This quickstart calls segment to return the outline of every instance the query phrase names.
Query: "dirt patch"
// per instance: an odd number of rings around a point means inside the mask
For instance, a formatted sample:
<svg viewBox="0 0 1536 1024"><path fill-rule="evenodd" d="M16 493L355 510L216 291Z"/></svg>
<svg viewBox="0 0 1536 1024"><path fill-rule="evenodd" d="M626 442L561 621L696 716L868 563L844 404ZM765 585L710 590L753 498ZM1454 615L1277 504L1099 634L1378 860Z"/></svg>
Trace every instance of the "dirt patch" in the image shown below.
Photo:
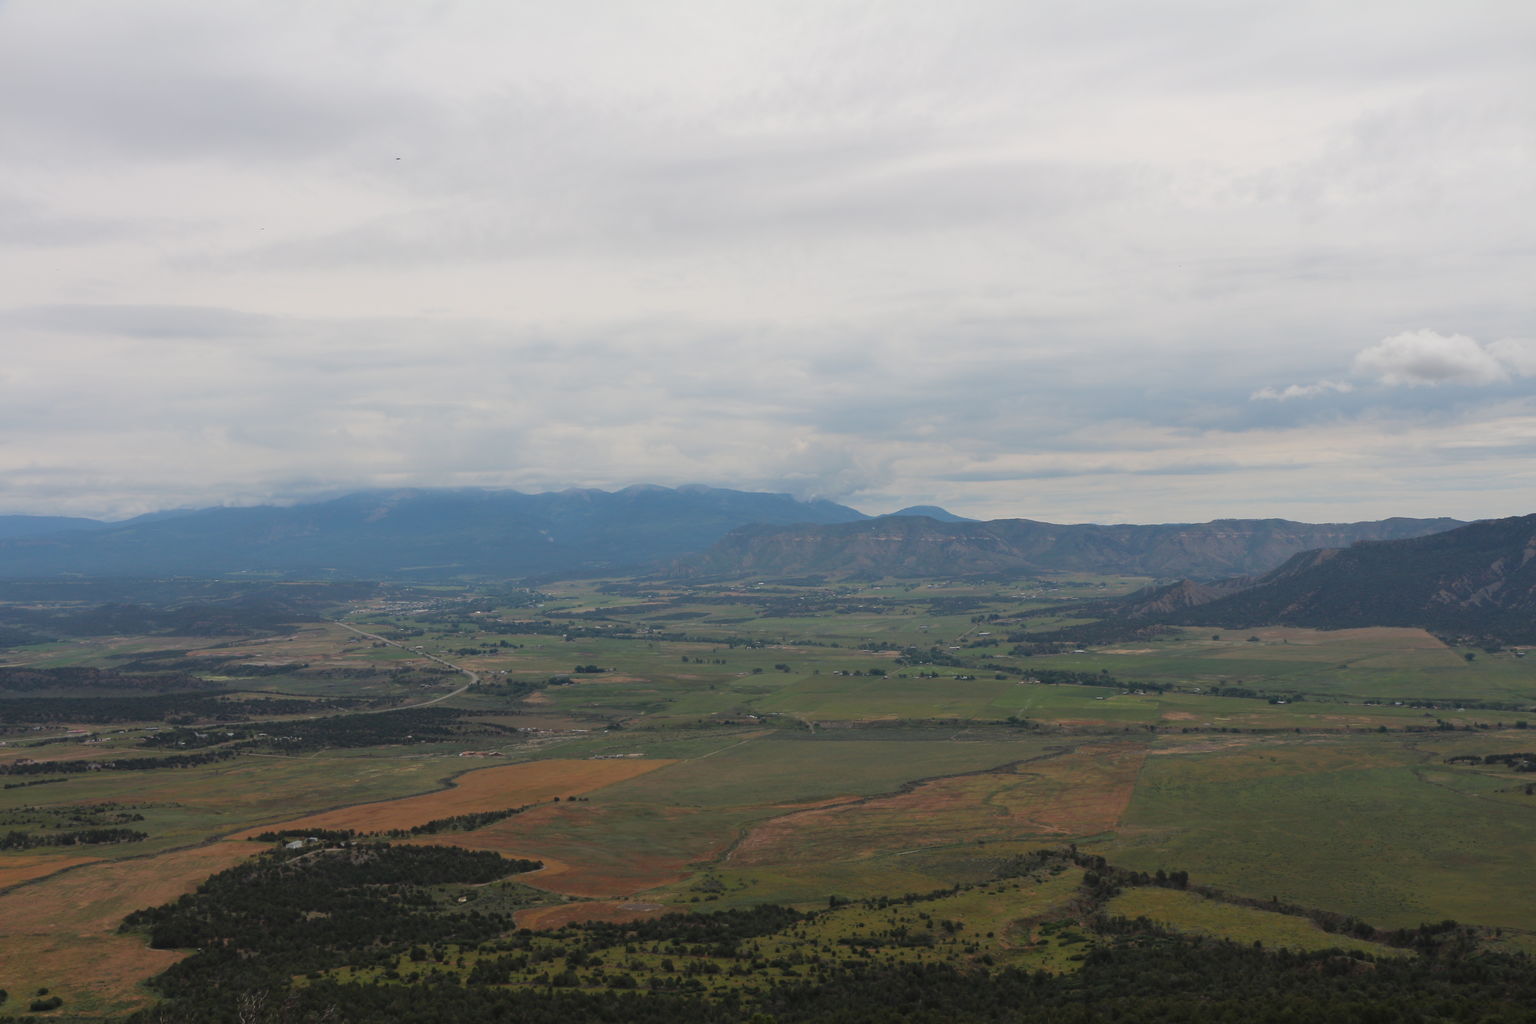
<svg viewBox="0 0 1536 1024"><path fill-rule="evenodd" d="M631 901L592 901L523 910L513 916L518 927L541 930L559 928L569 924L590 922L623 923L659 916L672 910L663 904Z"/></svg>
<svg viewBox="0 0 1536 1024"><path fill-rule="evenodd" d="M497 766L470 771L455 778L447 789L393 800L367 803L311 815L279 825L254 828L235 836L242 839L268 830L347 829L370 831L406 828L440 818L479 811L496 810L550 801L557 797L585 794L673 763L669 760L649 759L578 760L556 759Z"/></svg>

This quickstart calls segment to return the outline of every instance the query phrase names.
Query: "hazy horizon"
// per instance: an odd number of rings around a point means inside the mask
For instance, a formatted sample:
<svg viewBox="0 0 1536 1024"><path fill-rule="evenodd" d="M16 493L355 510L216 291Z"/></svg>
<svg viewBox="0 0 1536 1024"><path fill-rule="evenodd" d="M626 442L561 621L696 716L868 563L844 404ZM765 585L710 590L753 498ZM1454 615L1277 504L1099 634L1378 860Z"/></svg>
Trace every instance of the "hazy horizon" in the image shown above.
<svg viewBox="0 0 1536 1024"><path fill-rule="evenodd" d="M868 511L931 503L977 519L1147 523L1271 517L1317 522L1528 514L1536 491L1536 62L1536 7L1512 1L1385 3L924 3L646 4L352 3L0 0L0 332L11 352L0 372L0 510L119 519L162 509L300 501L364 488L484 486L530 491L688 482L829 498Z"/></svg>
<svg viewBox="0 0 1536 1024"><path fill-rule="evenodd" d="M284 507L329 502L361 493L388 493L418 490L429 491L516 491L523 494L560 493L564 491L600 490L612 493L628 489L661 486L643 482L610 488L551 488L546 491L522 490L514 488L417 488L404 486L397 488L374 488L318 494L300 498L231 504L189 505L156 509L123 517L81 516L77 517L112 524L124 523L143 516L203 511L223 508ZM1186 519L1156 521L1047 519L1024 512L992 516L971 515L963 508L940 502L915 503L896 507L872 507L814 495L799 498L804 501L827 500L852 508L870 517L889 515L912 507L936 507L943 511L978 521L1001 519L1031 519L1065 525L1160 525L1177 522L1200 523L1226 519L1280 519L1289 517L1267 515L1245 516L1222 516L1210 515ZM1445 515L1403 516L1416 519L1461 518L1469 522L1481 519L1505 518L1496 516L1460 517ZM671 489L711 488L716 485L692 482L677 485ZM51 517L54 513L16 513L0 510L0 516L27 515ZM1362 520L1296 520L1315 523L1366 521ZM789 492L761 492L784 494ZM1393 516L1376 517L1385 519Z"/></svg>

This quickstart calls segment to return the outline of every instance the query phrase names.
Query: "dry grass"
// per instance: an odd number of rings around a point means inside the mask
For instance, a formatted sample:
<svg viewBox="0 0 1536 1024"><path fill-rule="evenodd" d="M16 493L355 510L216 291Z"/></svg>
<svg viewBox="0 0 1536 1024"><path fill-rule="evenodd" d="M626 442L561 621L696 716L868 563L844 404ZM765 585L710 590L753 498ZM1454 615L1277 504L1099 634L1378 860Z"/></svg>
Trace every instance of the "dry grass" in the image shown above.
<svg viewBox="0 0 1536 1024"><path fill-rule="evenodd" d="M1409 955L1405 952L1348 936L1324 931L1309 919L1217 902L1191 892L1144 887L1127 889L1105 908L1111 914L1132 917L1145 916L1165 927L1182 932L1228 939L1244 943L1262 942L1265 947L1313 951L1339 948L1364 951L1377 955Z"/></svg>
<svg viewBox="0 0 1536 1024"><path fill-rule="evenodd" d="M718 817L689 809L577 803L549 804L473 832L423 837L415 842L449 844L476 850L490 850L512 857L543 860L544 869L518 877L518 881L553 892L586 899L617 899L687 878L695 864L721 852L731 836Z"/></svg>
<svg viewBox="0 0 1536 1024"><path fill-rule="evenodd" d="M1264 641L1286 641L1289 645L1310 646L1343 647L1358 645L1381 646L1395 651L1408 650L1446 650L1445 643L1423 629L1396 627L1375 627L1321 631L1306 628L1277 626L1259 628L1248 632Z"/></svg>
<svg viewBox="0 0 1536 1024"><path fill-rule="evenodd" d="M532 908L517 912L513 917L518 927L533 929L556 929L569 924L589 922L624 923L659 916L674 909L663 904L646 902L608 900L571 903L548 907Z"/></svg>
<svg viewBox="0 0 1536 1024"><path fill-rule="evenodd" d="M792 813L755 827L729 856L733 867L869 857L884 852L965 842L1007 840L1032 835L1046 839L1097 834L1117 826L1126 808L1146 754L1146 746L1130 742L1089 745L1054 758L991 771L932 780L901 793Z"/></svg>
<svg viewBox="0 0 1536 1024"><path fill-rule="evenodd" d="M101 859L94 857L66 856L43 854L20 854L5 857L0 862L0 890L4 890L21 883L84 864L93 863Z"/></svg>
<svg viewBox="0 0 1536 1024"><path fill-rule="evenodd" d="M40 747L13 747L0 751L0 764L7 764L24 759L66 762L85 760L112 760L126 756L131 757L154 752L144 752L136 750L126 750L119 746L107 746L99 744L69 744L61 743Z"/></svg>
<svg viewBox="0 0 1536 1024"><path fill-rule="evenodd" d="M674 763L668 760L628 759L620 760L544 760L468 771L452 780L449 788L403 798L355 805L310 815L274 827L286 830L313 829L349 829L367 831L407 828L432 820L467 813L502 809L547 801L557 797L585 794ZM263 827L242 832L237 838L247 837L273 828Z"/></svg>
<svg viewBox="0 0 1536 1024"><path fill-rule="evenodd" d="M139 936L115 933L123 917L133 910L164 903L194 889L204 878L260 852L253 844L224 841L147 858L92 864L0 893L0 946L6 953L0 964L0 987L18 994L46 986L65 999L66 1008L81 1013L117 1013L148 1003L152 999L139 985L184 956L182 952L150 949Z"/></svg>

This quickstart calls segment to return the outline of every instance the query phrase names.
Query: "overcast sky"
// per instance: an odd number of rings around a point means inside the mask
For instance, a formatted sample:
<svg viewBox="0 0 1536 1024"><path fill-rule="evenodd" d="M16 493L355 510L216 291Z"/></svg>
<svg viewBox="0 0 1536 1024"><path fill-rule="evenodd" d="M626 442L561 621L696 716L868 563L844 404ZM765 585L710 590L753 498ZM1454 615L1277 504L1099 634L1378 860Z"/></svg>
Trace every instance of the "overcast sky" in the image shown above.
<svg viewBox="0 0 1536 1024"><path fill-rule="evenodd" d="M365 487L480 486L536 490L693 482L828 497L874 513L929 502L972 516L1139 523L1271 515L1319 522L1439 514L1478 518L1536 512L1536 5L1524 0L1266 2L782 0L484 0L0 0L0 511L121 517L154 509L304 499Z"/></svg>

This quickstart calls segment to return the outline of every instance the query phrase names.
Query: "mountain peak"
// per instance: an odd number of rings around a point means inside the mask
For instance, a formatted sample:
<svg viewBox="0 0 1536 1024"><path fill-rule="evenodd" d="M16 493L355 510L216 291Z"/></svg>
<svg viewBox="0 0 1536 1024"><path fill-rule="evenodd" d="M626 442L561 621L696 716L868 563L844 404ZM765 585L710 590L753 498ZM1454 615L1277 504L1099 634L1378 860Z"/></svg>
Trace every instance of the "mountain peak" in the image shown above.
<svg viewBox="0 0 1536 1024"><path fill-rule="evenodd" d="M878 518L903 517L924 517L943 522L978 522L976 520L954 514L941 507L933 505L913 505L888 514Z"/></svg>
<svg viewBox="0 0 1536 1024"><path fill-rule="evenodd" d="M826 501L799 501L788 495L706 488L678 488L641 485L614 492L588 488L538 494L486 489L403 489L357 492L321 502L231 509L212 508L58 533L51 524L18 523L8 538L0 522L0 577L47 576L67 571L107 576L176 574L213 576L252 571L300 575L381 578L630 570L668 561L703 548L731 530L749 524L846 523L866 518L859 511ZM44 539L30 536L46 529L54 531Z"/></svg>

